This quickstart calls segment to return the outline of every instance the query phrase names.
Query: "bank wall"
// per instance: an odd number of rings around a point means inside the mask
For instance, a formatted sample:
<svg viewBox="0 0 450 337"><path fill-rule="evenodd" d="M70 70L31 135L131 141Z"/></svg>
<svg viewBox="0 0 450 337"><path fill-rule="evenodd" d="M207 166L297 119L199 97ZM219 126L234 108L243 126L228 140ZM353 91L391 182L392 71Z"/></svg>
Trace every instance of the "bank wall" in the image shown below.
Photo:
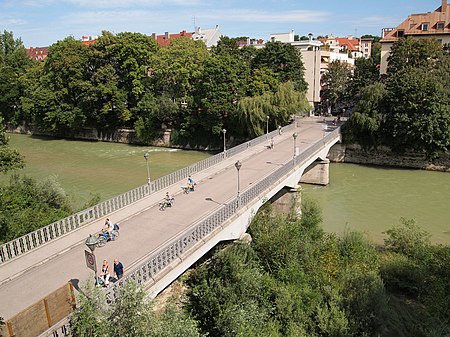
<svg viewBox="0 0 450 337"><path fill-rule="evenodd" d="M376 150L367 151L363 149L358 145L353 145L335 144L330 150L328 157L332 162L340 162L369 165L374 165L396 167L421 169L439 171L450 172L450 154L443 154L438 158L432 162L427 160L423 154L411 153L407 153L400 155L393 153L389 148L381 147Z"/></svg>

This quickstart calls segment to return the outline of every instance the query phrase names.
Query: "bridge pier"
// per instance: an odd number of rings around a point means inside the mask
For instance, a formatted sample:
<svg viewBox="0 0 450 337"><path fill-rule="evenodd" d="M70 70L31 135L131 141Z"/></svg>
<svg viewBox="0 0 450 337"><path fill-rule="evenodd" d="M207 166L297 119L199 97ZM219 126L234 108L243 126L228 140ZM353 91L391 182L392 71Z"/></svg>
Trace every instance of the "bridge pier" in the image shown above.
<svg viewBox="0 0 450 337"><path fill-rule="evenodd" d="M329 169L330 159L325 159L323 160L318 160L314 162L307 168L305 170L300 179L300 182L303 183L319 185L324 185L324 186L329 184Z"/></svg>
<svg viewBox="0 0 450 337"><path fill-rule="evenodd" d="M285 214L289 214L293 210L296 215L301 215L301 188L298 184L296 188L285 187L275 194L270 200L273 207Z"/></svg>

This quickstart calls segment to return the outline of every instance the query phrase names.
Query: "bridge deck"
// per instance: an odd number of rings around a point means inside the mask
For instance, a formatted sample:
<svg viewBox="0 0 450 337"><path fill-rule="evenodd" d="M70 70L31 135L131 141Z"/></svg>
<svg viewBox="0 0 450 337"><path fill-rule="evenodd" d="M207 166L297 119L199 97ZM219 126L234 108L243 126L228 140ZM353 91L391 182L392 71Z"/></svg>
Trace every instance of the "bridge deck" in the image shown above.
<svg viewBox="0 0 450 337"><path fill-rule="evenodd" d="M298 132L297 145L301 152L324 136L320 119L301 119L299 127L276 137L274 150L267 149L268 142L243 152L195 175L194 179L198 182L198 188L195 192L187 194L180 193L185 183L176 184L166 190L175 195L175 205L165 211L159 211L157 205L165 193L151 195L127 207L109 215L112 221L120 223L120 237L118 241L108 243L105 247L96 249L97 266L100 268L103 259L107 259L112 267L113 258L120 258L126 270L137 264L149 254L179 232L209 214L237 194L237 174L234 164L238 159L243 163L240 172L241 192L256 181L276 170L280 166L293 158L293 133ZM0 266L0 315L7 319L39 300L63 284L71 280L82 284L93 276L92 272L86 267L84 257L84 241L88 235L97 232L103 225L103 219L94 222Z"/></svg>

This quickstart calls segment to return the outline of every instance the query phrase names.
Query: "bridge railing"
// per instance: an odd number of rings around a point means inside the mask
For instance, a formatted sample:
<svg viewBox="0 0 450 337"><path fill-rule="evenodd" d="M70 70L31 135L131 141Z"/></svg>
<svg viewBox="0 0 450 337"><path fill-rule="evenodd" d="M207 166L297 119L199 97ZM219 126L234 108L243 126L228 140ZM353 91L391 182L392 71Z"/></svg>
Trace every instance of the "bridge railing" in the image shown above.
<svg viewBox="0 0 450 337"><path fill-rule="evenodd" d="M166 268L174 261L182 258L182 254L198 243L204 240L206 237L239 211L240 207L245 206L251 203L257 198L261 197L267 190L297 166L310 158L328 144L335 141L340 132L340 127L327 135L320 141L316 143L271 174L263 178L241 193L239 199L235 197L215 212L190 227L158 248L143 262L127 273L125 277L120 280L107 290L106 296L108 304L114 302L120 288L124 283L131 279L135 280L138 284L144 284L152 280L155 282L159 273L164 273Z"/></svg>
<svg viewBox="0 0 450 337"><path fill-rule="evenodd" d="M159 178L148 184L143 185L93 206L50 224L9 242L0 245L0 264L28 252L91 222L99 219L111 213L127 206L141 199L166 188L187 178L190 174L194 174L211 167L230 157L234 156L242 152L251 147L256 146L264 142L269 138L278 134L280 130L275 130L242 144L208 158ZM293 123L281 128L281 132L287 131L295 127Z"/></svg>

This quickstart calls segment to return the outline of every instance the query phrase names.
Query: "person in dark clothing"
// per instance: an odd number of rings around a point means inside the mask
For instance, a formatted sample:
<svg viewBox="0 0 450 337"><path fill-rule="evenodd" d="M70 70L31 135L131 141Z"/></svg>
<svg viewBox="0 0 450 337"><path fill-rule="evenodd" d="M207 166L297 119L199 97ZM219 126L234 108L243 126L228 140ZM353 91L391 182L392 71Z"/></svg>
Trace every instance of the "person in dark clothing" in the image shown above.
<svg viewBox="0 0 450 337"><path fill-rule="evenodd" d="M115 259L114 262L114 272L116 275L117 279L121 279L123 276L124 272L124 268L122 263L117 260L119 259Z"/></svg>

